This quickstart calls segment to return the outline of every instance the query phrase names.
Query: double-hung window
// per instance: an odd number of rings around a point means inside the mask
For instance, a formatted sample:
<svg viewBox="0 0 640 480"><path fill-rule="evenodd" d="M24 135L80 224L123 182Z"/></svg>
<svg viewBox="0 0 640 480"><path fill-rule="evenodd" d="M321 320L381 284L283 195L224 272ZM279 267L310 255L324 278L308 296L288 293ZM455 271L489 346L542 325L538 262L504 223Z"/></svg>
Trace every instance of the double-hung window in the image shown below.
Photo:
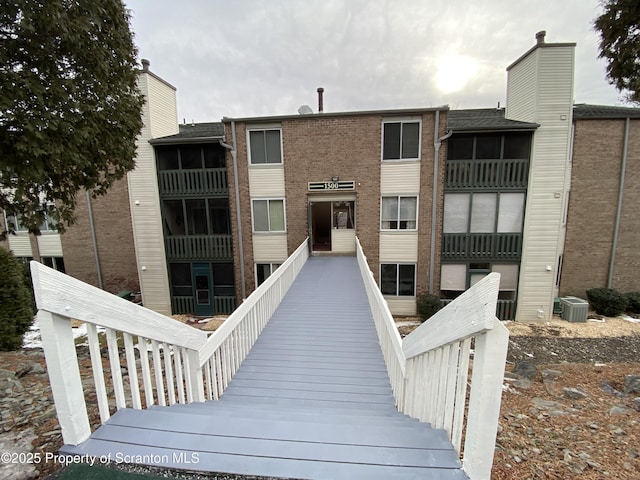
<svg viewBox="0 0 640 480"><path fill-rule="evenodd" d="M417 230L417 196L384 196L382 200L381 225L381 230Z"/></svg>
<svg viewBox="0 0 640 480"><path fill-rule="evenodd" d="M412 121L387 121L383 122L383 139L382 156L383 160L418 160L420 157L420 121L414 120Z"/></svg>
<svg viewBox="0 0 640 480"><path fill-rule="evenodd" d="M253 225L254 232L285 232L285 220L284 199L259 199L252 201Z"/></svg>
<svg viewBox="0 0 640 480"><path fill-rule="evenodd" d="M381 264L381 291L383 295L396 296L415 296L415 264Z"/></svg>
<svg viewBox="0 0 640 480"><path fill-rule="evenodd" d="M249 149L250 165L278 164L282 164L281 135L280 129L269 129L267 130L250 130L248 134L249 136Z"/></svg>
<svg viewBox="0 0 640 480"><path fill-rule="evenodd" d="M279 263L256 263L256 285L259 286L281 265Z"/></svg>

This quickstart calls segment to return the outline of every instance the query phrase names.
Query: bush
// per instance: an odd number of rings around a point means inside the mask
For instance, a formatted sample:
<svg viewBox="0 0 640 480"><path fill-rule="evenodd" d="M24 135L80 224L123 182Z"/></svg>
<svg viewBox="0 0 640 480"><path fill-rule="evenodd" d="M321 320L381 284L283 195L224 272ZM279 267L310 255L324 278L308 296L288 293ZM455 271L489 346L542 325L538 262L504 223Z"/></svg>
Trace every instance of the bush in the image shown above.
<svg viewBox="0 0 640 480"><path fill-rule="evenodd" d="M13 254L4 249L0 248L0 294L0 351L7 351L19 349L22 345L23 335L29 328L33 320L32 298L29 290L26 286L23 267Z"/></svg>
<svg viewBox="0 0 640 480"><path fill-rule="evenodd" d="M626 299L628 304L626 311L630 313L640 314L640 292L630 292L625 294Z"/></svg>
<svg viewBox="0 0 640 480"><path fill-rule="evenodd" d="M417 311L420 317L422 322L427 320L443 307L443 305L439 297L435 295L429 294L423 294L418 297L417 302Z"/></svg>
<svg viewBox="0 0 640 480"><path fill-rule="evenodd" d="M587 296L590 304L597 314L612 317L617 316L626 311L627 305L627 297L614 289L604 288L595 288L587 291Z"/></svg>

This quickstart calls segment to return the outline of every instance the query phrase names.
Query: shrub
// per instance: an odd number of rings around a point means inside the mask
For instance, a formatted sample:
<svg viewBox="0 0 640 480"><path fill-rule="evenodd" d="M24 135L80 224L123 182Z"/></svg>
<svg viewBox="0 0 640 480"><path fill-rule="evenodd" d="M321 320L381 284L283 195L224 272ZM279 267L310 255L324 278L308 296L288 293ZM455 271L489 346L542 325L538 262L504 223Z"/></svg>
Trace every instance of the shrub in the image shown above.
<svg viewBox="0 0 640 480"><path fill-rule="evenodd" d="M435 295L429 294L423 294L418 297L417 302L417 311L420 317L422 322L426 321L428 319L444 306L443 305L439 297Z"/></svg>
<svg viewBox="0 0 640 480"><path fill-rule="evenodd" d="M13 254L4 249L0 248L0 294L0 351L6 351L15 350L21 347L24 333L28 330L33 320L32 298L29 290L26 286L23 267Z"/></svg>
<svg viewBox="0 0 640 480"><path fill-rule="evenodd" d="M622 294L614 289L606 288L595 288L587 291L587 296L590 304L597 314L612 317L617 316L626 311L627 305L627 298Z"/></svg>
<svg viewBox="0 0 640 480"><path fill-rule="evenodd" d="M628 304L626 311L630 313L640 314L640 292L630 292L625 294L626 299Z"/></svg>

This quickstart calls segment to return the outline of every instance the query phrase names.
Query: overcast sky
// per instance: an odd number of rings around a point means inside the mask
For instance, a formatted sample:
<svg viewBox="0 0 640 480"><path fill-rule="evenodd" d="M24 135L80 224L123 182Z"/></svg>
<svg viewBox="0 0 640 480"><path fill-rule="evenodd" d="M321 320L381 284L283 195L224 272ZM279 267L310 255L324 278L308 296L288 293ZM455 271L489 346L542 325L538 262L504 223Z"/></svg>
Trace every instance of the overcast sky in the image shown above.
<svg viewBox="0 0 640 480"><path fill-rule="evenodd" d="M179 121L219 121L223 116L234 117L293 114L305 103L317 111L317 86L325 87L325 111L343 111L427 107L447 104L453 109L504 106L506 93L506 67L535 44L535 32L547 30L546 42L576 42L575 102L583 103L622 105L621 97L605 79L604 63L597 58L597 35L591 23L600 11L598 0L281 0L124 0L132 12L132 26L140 57L151 60L151 70L177 88Z"/></svg>

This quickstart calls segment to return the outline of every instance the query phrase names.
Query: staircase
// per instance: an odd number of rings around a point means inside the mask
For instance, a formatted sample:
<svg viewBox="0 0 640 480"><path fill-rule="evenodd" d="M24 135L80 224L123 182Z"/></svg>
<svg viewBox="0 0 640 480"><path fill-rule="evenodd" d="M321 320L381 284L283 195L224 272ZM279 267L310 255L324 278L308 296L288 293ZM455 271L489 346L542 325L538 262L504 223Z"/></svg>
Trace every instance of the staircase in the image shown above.
<svg viewBox="0 0 640 480"><path fill-rule="evenodd" d="M146 410L121 409L80 446L64 446L60 453L99 456L118 453L150 464L203 471L311 479L466 479L460 461L444 430L434 429L397 411L361 277L355 257L311 257L219 400L161 407L156 406Z"/></svg>
<svg viewBox="0 0 640 480"><path fill-rule="evenodd" d="M62 454L89 456L100 463L107 460L198 471L303 479L490 479L509 332L495 317L500 275L491 273L402 340L357 238L356 257L308 257L308 238L264 283L257 288L211 336L67 276L34 261L31 265L38 315L50 381L64 443ZM89 352L101 426L92 432L70 320L83 320L87 325ZM109 368L103 362L104 347L97 328L104 330ZM120 373L124 364L128 375Z"/></svg>

